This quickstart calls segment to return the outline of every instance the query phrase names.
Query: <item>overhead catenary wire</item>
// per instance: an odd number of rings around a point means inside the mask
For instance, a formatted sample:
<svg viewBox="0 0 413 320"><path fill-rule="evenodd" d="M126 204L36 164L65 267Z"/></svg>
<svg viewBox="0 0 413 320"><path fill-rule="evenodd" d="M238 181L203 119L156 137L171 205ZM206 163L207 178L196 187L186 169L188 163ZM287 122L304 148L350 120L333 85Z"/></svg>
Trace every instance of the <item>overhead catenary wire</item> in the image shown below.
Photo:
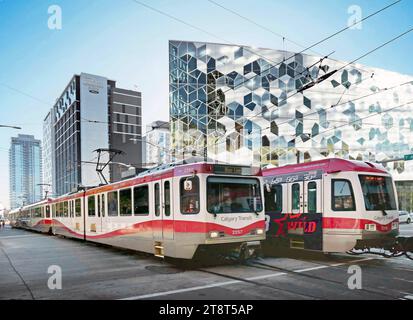
<svg viewBox="0 0 413 320"><path fill-rule="evenodd" d="M306 46L299 43L295 41L290 39L279 33L274 31L271 29L261 24L256 21L241 14L233 9L226 7L223 5L213 0L206 0L209 2L242 19L247 21L252 24L282 39L283 43L283 51L285 51L284 44L285 40L297 46L302 48L306 48ZM320 56L325 56L325 55L321 53L311 49L308 50ZM364 71L366 70L359 68ZM284 58L285 60L285 55Z"/></svg>
<svg viewBox="0 0 413 320"><path fill-rule="evenodd" d="M393 6L402 1L403 0L397 0L386 6L372 13L361 19L350 24L336 32L309 46L304 49L298 53L296 53L278 62L275 62L271 60L249 48L243 46L243 49L257 56L261 57L266 60L276 64L263 71L260 70L256 75L251 78L242 81L242 85L260 75L264 72L270 71L271 69L300 54L305 52L326 41L343 32L368 19ZM133 2L146 8L156 12L180 23L202 32L208 35L230 44L237 45L207 30L201 28L183 20L163 11L138 0L132 0ZM227 90L223 92L224 94L231 89L227 89Z"/></svg>

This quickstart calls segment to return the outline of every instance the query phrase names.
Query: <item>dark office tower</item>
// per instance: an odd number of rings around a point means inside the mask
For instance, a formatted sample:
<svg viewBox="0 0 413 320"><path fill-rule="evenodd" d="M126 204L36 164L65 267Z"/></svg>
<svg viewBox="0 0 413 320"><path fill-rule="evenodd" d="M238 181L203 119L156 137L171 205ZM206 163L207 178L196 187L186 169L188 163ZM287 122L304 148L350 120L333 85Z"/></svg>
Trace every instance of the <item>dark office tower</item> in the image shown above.
<svg viewBox="0 0 413 320"><path fill-rule="evenodd" d="M47 167L53 173L45 172L45 176L50 177L53 185L51 189L55 195L60 195L77 190L78 186L96 186L102 182L96 173L97 149L117 149L124 153L115 157L112 164L102 172L108 182L120 181L122 171L128 169L128 165L141 166L141 92L117 88L115 81L99 76L82 73L73 77L44 121L44 132L53 135L48 139L44 139L51 145L44 148L49 150L49 154L44 154L45 158L53 159L54 164ZM102 153L100 163L105 163L109 158L108 153Z"/></svg>
<svg viewBox="0 0 413 320"><path fill-rule="evenodd" d="M41 200L42 194L42 187L41 185L42 179L41 141L36 139L31 135L18 135L18 137L12 137L9 151L10 199L11 208L14 209Z"/></svg>

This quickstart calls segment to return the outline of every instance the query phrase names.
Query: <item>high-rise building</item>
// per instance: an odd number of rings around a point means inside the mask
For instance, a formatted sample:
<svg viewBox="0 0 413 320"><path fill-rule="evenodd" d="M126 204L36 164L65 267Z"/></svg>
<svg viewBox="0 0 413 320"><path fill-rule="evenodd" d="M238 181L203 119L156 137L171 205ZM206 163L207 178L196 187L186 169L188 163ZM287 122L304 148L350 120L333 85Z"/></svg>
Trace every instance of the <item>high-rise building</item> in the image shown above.
<svg viewBox="0 0 413 320"><path fill-rule="evenodd" d="M12 137L9 152L9 170L10 206L13 209L39 201L42 197L42 154L41 141L36 139L31 135L23 135L19 134L18 137Z"/></svg>
<svg viewBox="0 0 413 320"><path fill-rule="evenodd" d="M118 88L115 81L99 76L83 73L73 77L60 96L44 122L44 130L45 134L51 133L51 139L45 139L48 143L47 151L44 155L45 158L50 157L54 165L47 166L45 174L53 184L52 188L55 195L61 195L75 190L80 186L95 186L101 183L96 171L96 163L98 159L97 149L115 149L124 152L113 159L114 164L109 165L102 173L109 183L122 179L122 171L129 167L120 164L139 166L142 162L141 149L142 126L141 113L141 93L136 91ZM103 152L99 163L104 163L109 160L108 152Z"/></svg>
<svg viewBox="0 0 413 320"><path fill-rule="evenodd" d="M42 158L43 160L43 187L45 192L47 192L48 196L53 196L55 193L54 187L56 184L54 172L55 172L55 153L53 152L55 135L54 134L54 128L53 117L52 112L49 112L45 118L43 122Z"/></svg>
<svg viewBox="0 0 413 320"><path fill-rule="evenodd" d="M146 162L147 166L154 166L171 162L170 143L170 136L169 123L164 121L156 121L146 126L146 132L145 140L144 144L146 145Z"/></svg>
<svg viewBox="0 0 413 320"><path fill-rule="evenodd" d="M169 41L170 71L170 116L172 149L175 157L180 158L195 154L217 160L241 163L279 166L333 157L379 162L391 159L401 159L403 155L413 153L413 105L408 103L413 99L413 77L385 70L309 55L269 49L259 49L243 46L198 42ZM386 164L396 181L404 181L402 187L413 195L413 161L395 161ZM314 86L306 86L322 76L327 78Z"/></svg>

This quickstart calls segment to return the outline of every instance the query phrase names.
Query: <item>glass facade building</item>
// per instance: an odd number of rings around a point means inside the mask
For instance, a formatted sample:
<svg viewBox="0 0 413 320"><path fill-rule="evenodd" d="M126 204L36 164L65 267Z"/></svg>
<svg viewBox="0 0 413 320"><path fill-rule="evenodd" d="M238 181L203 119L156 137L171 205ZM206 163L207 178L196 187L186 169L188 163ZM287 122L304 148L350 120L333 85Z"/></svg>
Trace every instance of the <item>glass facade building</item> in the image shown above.
<svg viewBox="0 0 413 320"><path fill-rule="evenodd" d="M226 162L259 165L281 166L299 162L306 162L331 157L378 162L401 158L406 154L413 153L413 105L408 103L413 100L413 77L375 68L309 55L269 49L260 49L243 46L199 42L169 41L169 63L171 146L175 160L195 155ZM413 161L398 161L385 164L397 181L413 181ZM313 86L308 85L323 76L325 80Z"/></svg>
<svg viewBox="0 0 413 320"><path fill-rule="evenodd" d="M11 138L11 144L9 152L9 170L10 206L13 209L39 201L42 197L42 186L40 185L42 182L42 154L41 141L36 139L31 135L18 135L18 137Z"/></svg>
<svg viewBox="0 0 413 320"><path fill-rule="evenodd" d="M138 166L142 163L141 148L142 125L141 114L141 93L136 91L118 88L115 81L96 75L82 73L78 75L74 75L43 122L44 141L47 143L44 151L46 183L52 184L53 195L57 196L77 190L78 186L95 186L101 183L96 171L97 154L95 149L117 149L124 153L115 157L114 162ZM119 165L109 165L103 172L106 179L110 182L122 180L122 172L126 168ZM108 153L102 153L101 163L105 163L109 158Z"/></svg>

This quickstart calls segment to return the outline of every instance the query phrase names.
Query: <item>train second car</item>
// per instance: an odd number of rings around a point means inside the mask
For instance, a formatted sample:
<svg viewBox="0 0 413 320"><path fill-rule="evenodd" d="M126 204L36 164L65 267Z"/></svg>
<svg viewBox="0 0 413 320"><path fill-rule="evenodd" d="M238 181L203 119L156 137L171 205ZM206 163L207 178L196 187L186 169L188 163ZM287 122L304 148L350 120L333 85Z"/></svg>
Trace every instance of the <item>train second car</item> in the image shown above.
<svg viewBox="0 0 413 320"><path fill-rule="evenodd" d="M149 170L133 178L116 183L93 188L27 207L13 213L15 225L30 229L33 225L48 225L48 229L51 233L144 252L152 253L156 256L191 259L198 253L208 252L225 253L236 251L241 254L250 252L259 247L261 240L265 239L265 218L263 204L263 194L261 170L257 168L205 163L181 165L168 165ZM23 218L30 221L23 225Z"/></svg>
<svg viewBox="0 0 413 320"><path fill-rule="evenodd" d="M337 159L327 159L318 161L263 170L265 193L267 244L271 247L279 247L320 251L325 252L346 252L356 247L373 246L379 246L395 239L399 231L397 204L394 182L389 174L382 166L366 162Z"/></svg>

